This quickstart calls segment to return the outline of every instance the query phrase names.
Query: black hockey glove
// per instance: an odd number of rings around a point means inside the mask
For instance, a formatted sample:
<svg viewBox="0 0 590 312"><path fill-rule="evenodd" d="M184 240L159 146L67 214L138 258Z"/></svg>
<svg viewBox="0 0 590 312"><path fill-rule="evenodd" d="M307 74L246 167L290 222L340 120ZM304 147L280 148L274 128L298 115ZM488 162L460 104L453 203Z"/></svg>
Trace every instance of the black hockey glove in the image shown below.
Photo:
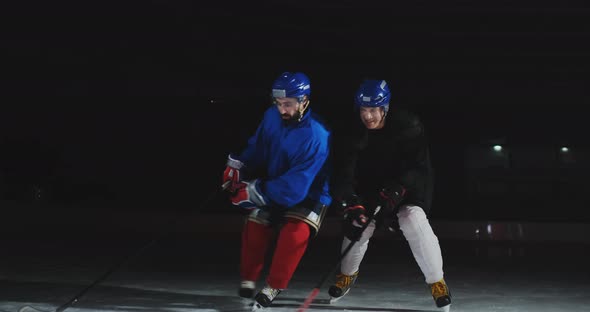
<svg viewBox="0 0 590 312"><path fill-rule="evenodd" d="M381 199L390 212L393 213L397 210L399 204L403 199L408 191L400 184L396 184L394 185L382 188L379 192L379 195Z"/></svg>
<svg viewBox="0 0 590 312"><path fill-rule="evenodd" d="M359 240L363 230L365 228L368 219L365 214L366 210L362 203L360 199L357 195L352 195L349 199L343 202L344 207L343 214L343 231L345 236L349 239L353 241L357 241Z"/></svg>

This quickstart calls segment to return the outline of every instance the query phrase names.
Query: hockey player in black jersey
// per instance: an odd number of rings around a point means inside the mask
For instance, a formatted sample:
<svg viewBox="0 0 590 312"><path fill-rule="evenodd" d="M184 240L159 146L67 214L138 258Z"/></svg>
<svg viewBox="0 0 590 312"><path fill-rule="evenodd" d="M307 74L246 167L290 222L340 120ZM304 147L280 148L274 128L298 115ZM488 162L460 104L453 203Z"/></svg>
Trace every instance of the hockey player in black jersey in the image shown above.
<svg viewBox="0 0 590 312"><path fill-rule="evenodd" d="M355 101L359 116L355 121L339 134L335 133L334 171L331 186L334 199L342 203L344 220L343 227L345 236L342 243L343 251L353 239L358 241L343 259L335 284L330 287L329 292L332 302L345 295L358 277L360 264L368 247L369 241L377 227L388 226L399 228L408 242L414 257L422 272L433 296L436 306L446 311L450 309L451 295L443 277L443 264L441 251L438 240L431 227L427 218L431 203L433 180L428 145L423 124L415 114L389 105L391 93L385 80L365 80L357 91ZM362 228L367 222L367 209L381 205L382 209L371 223L362 232Z"/></svg>

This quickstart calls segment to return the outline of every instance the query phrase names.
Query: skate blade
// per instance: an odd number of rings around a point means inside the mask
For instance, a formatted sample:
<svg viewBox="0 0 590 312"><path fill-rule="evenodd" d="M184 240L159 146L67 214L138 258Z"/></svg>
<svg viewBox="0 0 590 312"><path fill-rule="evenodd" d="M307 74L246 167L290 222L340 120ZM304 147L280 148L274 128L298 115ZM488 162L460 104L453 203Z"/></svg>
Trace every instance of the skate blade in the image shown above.
<svg viewBox="0 0 590 312"><path fill-rule="evenodd" d="M336 302L342 298L343 296L339 297L330 297L329 302L331 304L335 303Z"/></svg>
<svg viewBox="0 0 590 312"><path fill-rule="evenodd" d="M342 296L338 297L330 297L329 303L331 304L336 302L343 298L343 297L347 295L350 290L349 288Z"/></svg>
<svg viewBox="0 0 590 312"><path fill-rule="evenodd" d="M445 312L450 312L450 307L451 305L450 304L443 307L439 308L438 307L438 311Z"/></svg>
<svg viewBox="0 0 590 312"><path fill-rule="evenodd" d="M258 303L256 302L255 302L252 307L252 310L250 311L260 311L264 310L264 307Z"/></svg>

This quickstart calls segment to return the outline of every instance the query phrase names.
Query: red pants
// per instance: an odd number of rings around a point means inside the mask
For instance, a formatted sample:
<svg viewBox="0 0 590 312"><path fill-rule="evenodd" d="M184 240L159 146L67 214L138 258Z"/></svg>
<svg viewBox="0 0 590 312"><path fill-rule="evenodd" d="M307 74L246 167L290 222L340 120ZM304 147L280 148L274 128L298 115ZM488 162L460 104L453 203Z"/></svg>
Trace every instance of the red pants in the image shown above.
<svg viewBox="0 0 590 312"><path fill-rule="evenodd" d="M280 231L271 263L269 275L266 281L271 288L286 289L288 284L306 249L310 238L310 230L309 225L299 219L287 218L287 223L283 225ZM257 281L263 267L267 249L272 239L272 235L273 231L271 227L250 221L247 221L242 233L241 260L241 264L240 268L242 280L246 280Z"/></svg>

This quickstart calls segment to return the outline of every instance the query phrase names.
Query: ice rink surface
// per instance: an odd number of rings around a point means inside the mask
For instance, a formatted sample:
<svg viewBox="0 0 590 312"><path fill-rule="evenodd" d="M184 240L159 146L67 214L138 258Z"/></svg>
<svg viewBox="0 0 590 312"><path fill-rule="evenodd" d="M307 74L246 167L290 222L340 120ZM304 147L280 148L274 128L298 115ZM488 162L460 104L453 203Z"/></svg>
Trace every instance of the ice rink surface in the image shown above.
<svg viewBox="0 0 590 312"><path fill-rule="evenodd" d="M0 259L0 312L26 311L23 307L30 306L43 311L55 311L113 267L155 238L162 238L91 288L73 304L67 306L66 311L250 311L251 302L237 296L239 281L239 230L234 223L226 232L185 231L162 237L153 233L75 228L44 232L23 230L4 232L0 241L3 250ZM453 297L451 311L507 312L528 311L540 312L569 311L590 311L590 256L587 242L547 241L479 241L450 238L444 227L438 227L444 262L445 277ZM410 312L437 311L429 291L405 241L399 234L381 233L372 240L355 285L348 295L334 304L329 305L327 292L333 277L326 282L308 311L387 311ZM287 290L281 293L268 311L297 311L324 273L332 269L337 261L340 241L337 236L319 235L309 246ZM266 268L257 285L258 290L263 286Z"/></svg>

